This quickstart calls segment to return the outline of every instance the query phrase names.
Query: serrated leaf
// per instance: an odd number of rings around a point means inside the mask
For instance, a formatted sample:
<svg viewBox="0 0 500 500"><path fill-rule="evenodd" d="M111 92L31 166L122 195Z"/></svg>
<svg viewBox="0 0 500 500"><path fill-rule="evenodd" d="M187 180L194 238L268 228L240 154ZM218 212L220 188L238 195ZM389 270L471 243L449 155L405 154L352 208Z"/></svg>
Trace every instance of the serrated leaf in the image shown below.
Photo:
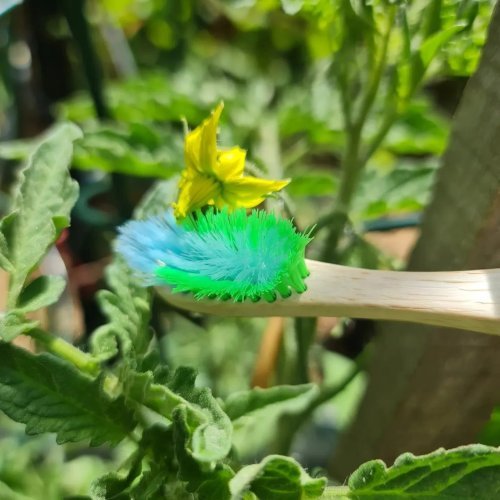
<svg viewBox="0 0 500 500"><path fill-rule="evenodd" d="M319 392L317 386L313 384L304 384L302 385L286 385L273 387L265 389L258 388L231 394L227 399L225 403L224 409L226 413L231 420L235 420L255 411L261 410L270 406L282 404L298 398L311 397Z"/></svg>
<svg viewBox="0 0 500 500"><path fill-rule="evenodd" d="M185 407L188 423L191 430L190 453L194 459L200 462L214 462L224 459L231 449L232 425L230 420L211 393L210 389L195 387L196 371L190 368L181 367L177 369L167 384L152 383L154 373L150 372L135 375L135 382L131 381L134 377L129 376L129 382L126 388L136 400L144 396L144 403L154 410L170 419L178 407Z"/></svg>
<svg viewBox="0 0 500 500"><path fill-rule="evenodd" d="M33 329L38 326L38 321L27 320L24 316L15 310L9 311L0 317L0 338L6 341L10 341L16 337Z"/></svg>
<svg viewBox="0 0 500 500"><path fill-rule="evenodd" d="M112 324L106 324L95 330L92 335L90 341L90 349L94 358L102 362L110 359L114 357L118 354L118 350L117 335Z"/></svg>
<svg viewBox="0 0 500 500"><path fill-rule="evenodd" d="M141 285L135 278L128 267L118 256L107 268L105 273L107 281L113 291L103 290L98 293L98 301L109 322L106 326L106 333L109 348L112 341L108 339L114 334L119 339L123 356L132 360L136 360L146 353L151 339L151 332L149 327L150 309L150 292ZM103 344L93 340L92 344L93 348L102 348ZM101 339L104 334L101 327L99 335ZM93 352L98 356L102 356L103 352Z"/></svg>
<svg viewBox="0 0 500 500"><path fill-rule="evenodd" d="M100 381L84 375L71 365L50 354L35 355L6 343L1 342L0 347L0 409L15 421L26 424L26 434L56 433L58 443L90 440L90 445L98 445L107 442L115 445L136 427L133 414L125 405L123 398L113 400L103 391Z"/></svg>
<svg viewBox="0 0 500 500"><path fill-rule="evenodd" d="M56 127L35 150L31 156L26 167L20 173L12 208L16 215L10 215L8 231L3 233L7 241L9 252L9 259L13 267L9 286L8 307L14 308L27 276L39 262L56 238L61 227L55 227L54 218L60 221L69 220L70 211L76 201L78 194L78 184L70 177L68 169L73 154L73 142L81 136L81 130L73 124L63 124Z"/></svg>
<svg viewBox="0 0 500 500"><path fill-rule="evenodd" d="M320 497L326 485L326 478L312 478L306 473L297 461L289 457L270 455L265 458L258 464L246 466L239 470L229 483L232 500L238 500L247 492L253 492L259 499L288 500L296 500L315 499Z"/></svg>
<svg viewBox="0 0 500 500"><path fill-rule="evenodd" d="M461 499L478 498L485 499L496 498L500 489L500 449L481 445L468 445L449 450L440 449L426 455L416 456L410 453L405 453L396 459L393 466L388 467L380 460L374 460L361 465L349 478L347 488L328 488L327 498L336 498L376 500L383 498L413 499L418 498L440 498Z"/></svg>
<svg viewBox="0 0 500 500"><path fill-rule="evenodd" d="M180 406L174 411L173 418L173 425L175 452L179 470L179 478L186 483L187 490L191 492L196 492L199 500L230 500L229 481L234 475L233 471L228 467L224 465L217 465L216 468L207 468L206 464L200 463L194 458L189 447L190 435L190 431L187 420L186 406Z"/></svg>
<svg viewBox="0 0 500 500"><path fill-rule="evenodd" d="M9 273L13 271L14 269L9 259L9 252L7 240L2 230L2 223L5 219L0 222L0 267Z"/></svg>
<svg viewBox="0 0 500 500"><path fill-rule="evenodd" d="M196 427L192 433L191 448L191 453L196 460L204 462L218 461L226 457L231 448L232 426L231 421L213 396L209 388L200 388L195 386L196 371L190 368L181 367L176 370L168 386L171 390L182 397L197 409L201 410L206 420Z"/></svg>
<svg viewBox="0 0 500 500"><path fill-rule="evenodd" d="M142 454L138 451L132 454L127 460L125 465L119 471L107 473L93 481L90 488L91 500L106 500L110 499L119 500L126 500L130 498L129 489L132 484L141 474L141 466Z"/></svg>
<svg viewBox="0 0 500 500"><path fill-rule="evenodd" d="M17 310L24 313L34 311L48 306L56 302L62 293L66 285L66 282L64 278L60 276L40 276L34 280L27 286L22 291L19 297Z"/></svg>
<svg viewBox="0 0 500 500"><path fill-rule="evenodd" d="M106 279L112 291L105 290L98 293L98 298L101 308L108 318L108 324L101 327L92 335L91 340L92 353L101 360L108 359L117 354L116 340L119 339L124 357L137 362L146 353L151 337L151 332L149 327L151 294L132 274L131 270L120 257L115 256L114 260L106 269ZM177 190L177 180L157 182L150 190L136 209L134 214L136 218L142 218L163 212L173 200Z"/></svg>

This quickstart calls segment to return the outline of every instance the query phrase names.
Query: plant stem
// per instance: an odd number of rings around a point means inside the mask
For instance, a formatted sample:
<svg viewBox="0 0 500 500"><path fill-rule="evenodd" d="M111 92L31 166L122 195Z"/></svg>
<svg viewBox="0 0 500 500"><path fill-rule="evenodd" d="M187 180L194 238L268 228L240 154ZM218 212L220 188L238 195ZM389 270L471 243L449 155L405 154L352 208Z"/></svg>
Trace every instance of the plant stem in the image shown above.
<svg viewBox="0 0 500 500"><path fill-rule="evenodd" d="M393 122L394 118L389 121L388 125L384 125L385 131L381 137L375 137L379 142L368 150L369 154L361 155L362 132L367 118L375 100L386 64L388 48L396 13L396 9L393 5L390 9L387 21L387 29L383 37L379 58L369 79L368 88L362 99L358 115L353 121L351 114L352 110L348 104L349 98L348 93L348 82L340 79L339 85L341 89L344 114L344 121L347 133L347 142L345 152L342 161L342 171L339 190L332 212L327 216L326 220L331 220L330 230L326 239L321 257L322 261L331 262L336 261L338 245L348 219L348 215L354 194L359 183L360 176L367 162L382 140Z"/></svg>
<svg viewBox="0 0 500 500"><path fill-rule="evenodd" d="M99 362L89 354L85 353L66 341L40 329L36 328L28 331L25 334L31 337L41 344L50 352L69 362L87 374L94 376L98 374L99 370Z"/></svg>
<svg viewBox="0 0 500 500"><path fill-rule="evenodd" d="M391 6L389 10L387 21L387 29L383 36L379 59L370 78L368 85L368 89L362 100L358 117L355 121L355 127L359 127L360 131L361 132L374 101L378 92L382 75L386 66L386 62L389 43L396 14L397 11L395 6Z"/></svg>
<svg viewBox="0 0 500 500"><path fill-rule="evenodd" d="M314 341L316 333L316 318L295 318L295 335L297 352L296 353L296 370L293 382L291 383L300 384L309 382L309 350Z"/></svg>
<svg viewBox="0 0 500 500"><path fill-rule="evenodd" d="M332 486L334 487L329 487L325 489L325 490L321 496L318 500L342 499L347 500L352 497L349 495L351 491L348 486Z"/></svg>

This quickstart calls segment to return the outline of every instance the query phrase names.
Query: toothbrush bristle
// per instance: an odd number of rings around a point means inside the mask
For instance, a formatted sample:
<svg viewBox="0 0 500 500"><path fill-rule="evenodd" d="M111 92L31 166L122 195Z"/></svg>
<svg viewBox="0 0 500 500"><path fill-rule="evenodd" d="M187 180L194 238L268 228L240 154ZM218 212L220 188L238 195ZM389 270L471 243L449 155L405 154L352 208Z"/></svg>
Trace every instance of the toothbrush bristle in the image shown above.
<svg viewBox="0 0 500 500"><path fill-rule="evenodd" d="M291 296L292 290L303 292L306 288L304 279L307 274L304 259L305 246L311 241L309 235L298 233L289 220L278 218L264 211L254 210L248 216L245 209L239 209L232 212L210 209L204 213L199 212L185 219L181 224L177 224L171 213L141 221L131 221L120 228L117 243L117 251L124 256L131 268L141 277L146 285L169 285L174 292L191 292L198 299L206 297L221 299L229 297L236 301L265 299L272 302L278 293L283 297Z"/></svg>

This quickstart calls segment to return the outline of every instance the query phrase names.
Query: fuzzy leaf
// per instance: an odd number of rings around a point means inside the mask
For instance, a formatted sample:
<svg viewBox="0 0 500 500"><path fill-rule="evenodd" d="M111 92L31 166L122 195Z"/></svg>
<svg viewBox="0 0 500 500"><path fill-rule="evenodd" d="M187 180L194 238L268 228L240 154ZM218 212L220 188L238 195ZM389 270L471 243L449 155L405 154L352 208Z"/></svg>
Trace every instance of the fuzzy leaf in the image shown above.
<svg viewBox="0 0 500 500"><path fill-rule="evenodd" d="M327 492L327 498L335 498L377 500L384 498L412 499L417 498L442 498L459 499L478 498L485 499L496 498L500 489L500 449L481 445L468 445L449 450L440 449L426 455L416 456L410 453L406 453L397 458L393 466L388 467L380 460L374 460L363 464L350 476L347 487L329 488Z"/></svg>
<svg viewBox="0 0 500 500"><path fill-rule="evenodd" d="M19 335L25 333L39 325L37 321L28 320L15 309L4 314L0 319L0 338L6 341L10 341Z"/></svg>
<svg viewBox="0 0 500 500"><path fill-rule="evenodd" d="M34 280L22 290L18 300L18 310L22 312L28 312L37 310L48 306L56 302L62 293L66 285L66 282L64 278L60 276L40 276Z"/></svg>
<svg viewBox="0 0 500 500"><path fill-rule="evenodd" d="M219 465L213 470L208 469L198 462L193 456L189 448L190 432L187 419L186 407L180 406L174 412L173 421L175 452L179 468L179 478L187 483L187 489L191 492L197 492L199 500L207 500L211 499L224 500L229 500L230 496L228 482L235 475L229 467ZM217 491L217 496L213 495Z"/></svg>
<svg viewBox="0 0 500 500"><path fill-rule="evenodd" d="M287 385L268 388L268 389L257 388L232 394L227 398L224 409L231 420L235 420L252 412L260 410L277 404L288 402L297 398L311 397L318 392L318 388L313 384L304 384L302 385Z"/></svg>
<svg viewBox="0 0 500 500"><path fill-rule="evenodd" d="M114 400L104 393L100 381L89 378L67 363L50 354L35 355L6 343L0 343L0 409L14 420L26 425L26 433L31 435L49 432L56 433L58 443L90 440L91 445L98 445L105 442L115 444L122 440L135 426L133 414L125 405L123 399Z"/></svg>
<svg viewBox="0 0 500 500"><path fill-rule="evenodd" d="M19 180L12 208L15 213L9 215L8 224L2 220L2 230L8 246L8 258L13 268L9 289L8 304L10 308L14 308L27 276L45 254L48 248L56 239L63 223L69 221L69 215L78 195L78 184L70 177L68 169L73 154L73 142L81 136L81 130L73 124L63 124L56 127L35 150L31 156L26 167L19 173Z"/></svg>
<svg viewBox="0 0 500 500"><path fill-rule="evenodd" d="M231 500L239 500L245 493L249 491L255 494L257 498L279 500L298 500L315 499L321 496L326 484L326 478L311 478L293 458L275 455L269 455L258 464L251 465L241 468L230 482Z"/></svg>
<svg viewBox="0 0 500 500"><path fill-rule="evenodd" d="M106 500L112 498L125 500L129 498L129 488L134 481L141 473L141 463L142 455L137 452L127 459L128 466L125 470L121 470L117 472L110 472L98 478L92 482L90 489L91 500Z"/></svg>
<svg viewBox="0 0 500 500"><path fill-rule="evenodd" d="M190 368L180 367L176 371L166 385L152 383L153 377L152 372L135 375L135 382L131 383L132 377L128 377L130 382L125 389L137 400L141 400L141 395L145 398L144 403L159 413L172 420L176 408L184 407L191 432L190 453L194 459L200 462L212 462L220 460L226 457L230 450L232 433L232 425L230 420L211 393L210 389L195 387L196 371Z"/></svg>
<svg viewBox="0 0 500 500"><path fill-rule="evenodd" d="M102 337L106 336L106 344L109 349L108 354L112 357L115 353L112 347L112 336L116 336L120 342L123 355L131 359L136 359L145 354L151 339L151 333L149 328L150 308L150 294L148 290L139 285L129 269L120 258L116 258L106 269L106 276L108 284L113 291L103 290L98 293L98 301L109 322L104 331L101 329L97 331L100 344L96 340L92 341L93 349L97 349L101 352L92 351L97 355L102 357Z"/></svg>
<svg viewBox="0 0 500 500"><path fill-rule="evenodd" d="M192 435L192 440L191 445L193 457L198 461L207 462L220 460L226 457L229 452L231 447L232 427L231 421L221 408L219 404L212 394L209 388L203 388L195 387L196 371L190 368L181 367L176 370L169 385L170 390L178 394L201 411L205 416L205 421L196 427Z"/></svg>

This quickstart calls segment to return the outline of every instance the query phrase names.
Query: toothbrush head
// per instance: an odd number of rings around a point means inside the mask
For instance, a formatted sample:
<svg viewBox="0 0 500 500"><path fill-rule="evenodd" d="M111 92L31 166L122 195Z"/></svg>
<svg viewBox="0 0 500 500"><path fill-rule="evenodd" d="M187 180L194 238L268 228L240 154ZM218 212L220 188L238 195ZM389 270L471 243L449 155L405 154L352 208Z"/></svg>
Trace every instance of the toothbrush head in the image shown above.
<svg viewBox="0 0 500 500"><path fill-rule="evenodd" d="M176 222L171 210L160 216L140 221L130 221L120 228L116 249L145 284L169 286L173 292L190 292L198 299L205 298L240 301L248 300L257 301L261 298L271 303L280 295L284 298L288 297L295 291L300 293L306 290L304 279L309 275L304 260L305 247L311 239L309 235L297 232L291 221L260 210L253 210L248 216L245 208L230 212L226 209L218 211L210 207L205 213L199 211L189 216L180 223Z"/></svg>

